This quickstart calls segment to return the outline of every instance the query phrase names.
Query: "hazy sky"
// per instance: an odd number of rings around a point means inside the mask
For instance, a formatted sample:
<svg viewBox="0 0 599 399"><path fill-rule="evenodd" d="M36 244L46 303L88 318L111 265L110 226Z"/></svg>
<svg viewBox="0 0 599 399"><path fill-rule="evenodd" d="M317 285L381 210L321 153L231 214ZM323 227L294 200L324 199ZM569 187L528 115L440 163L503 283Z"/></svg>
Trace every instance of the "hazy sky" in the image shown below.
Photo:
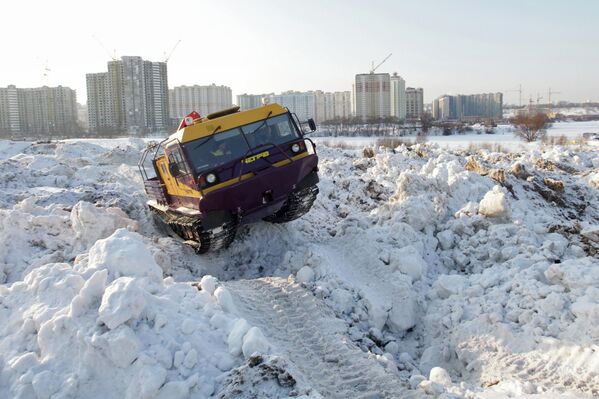
<svg viewBox="0 0 599 399"><path fill-rule="evenodd" d="M22 87L59 84L76 89L79 102L85 103L85 73L105 71L109 55L94 37L118 55L138 55L153 61L161 61L178 40L183 40L168 62L169 86L217 83L230 86L234 94L319 89L327 91L350 90L355 74L368 72L372 60L378 62L391 52L391 57L378 71L391 73L396 71L406 79L408 86L423 87L427 102L444 93L470 93L516 89L521 82L526 100L530 94L546 97L548 87L563 94L553 95L555 100L599 100L599 0L522 0L356 1L352 0L322 1L225 1L124 1L44 1L10 0L0 4L0 86L12 84ZM505 102L517 103L518 93L505 93ZM45 65L52 70L44 77Z"/></svg>

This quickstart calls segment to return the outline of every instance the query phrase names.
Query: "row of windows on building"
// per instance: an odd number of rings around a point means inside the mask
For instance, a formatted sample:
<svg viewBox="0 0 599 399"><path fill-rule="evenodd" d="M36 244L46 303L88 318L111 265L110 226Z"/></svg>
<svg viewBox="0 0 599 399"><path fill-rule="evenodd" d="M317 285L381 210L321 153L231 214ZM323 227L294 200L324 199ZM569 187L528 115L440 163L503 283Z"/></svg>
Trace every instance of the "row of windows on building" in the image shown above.
<svg viewBox="0 0 599 399"><path fill-rule="evenodd" d="M60 86L56 87L24 88L18 88L13 85L0 89L0 135L4 136L23 135L51 135L55 134L68 135L79 133L82 129L78 122L78 113L75 91L69 88Z"/></svg>

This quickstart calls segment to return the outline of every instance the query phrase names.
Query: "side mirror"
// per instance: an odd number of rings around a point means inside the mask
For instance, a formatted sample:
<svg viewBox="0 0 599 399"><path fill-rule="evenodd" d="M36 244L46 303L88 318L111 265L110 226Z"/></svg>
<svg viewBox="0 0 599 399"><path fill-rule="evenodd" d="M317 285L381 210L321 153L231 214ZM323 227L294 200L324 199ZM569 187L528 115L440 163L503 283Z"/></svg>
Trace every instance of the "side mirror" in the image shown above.
<svg viewBox="0 0 599 399"><path fill-rule="evenodd" d="M311 132L314 132L316 129L316 125L315 121L311 118L309 118L307 122Z"/></svg>
<svg viewBox="0 0 599 399"><path fill-rule="evenodd" d="M177 163L172 162L170 163L169 164L169 168L170 174L174 177L176 177L180 175L180 171L178 166Z"/></svg>

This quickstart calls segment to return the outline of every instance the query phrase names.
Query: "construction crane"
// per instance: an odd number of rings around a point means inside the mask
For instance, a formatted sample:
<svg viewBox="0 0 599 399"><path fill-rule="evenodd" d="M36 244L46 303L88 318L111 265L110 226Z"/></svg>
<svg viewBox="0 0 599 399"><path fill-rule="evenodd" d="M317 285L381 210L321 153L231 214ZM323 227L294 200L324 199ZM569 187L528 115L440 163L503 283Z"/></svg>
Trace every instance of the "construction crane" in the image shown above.
<svg viewBox="0 0 599 399"><path fill-rule="evenodd" d="M177 48L181 41L181 39L179 39L176 43L171 50L167 56L166 52L164 53L165 57L164 62L167 63L169 63L168 62L176 48Z"/></svg>
<svg viewBox="0 0 599 399"><path fill-rule="evenodd" d="M537 95L536 101L537 107L539 106L540 102L540 100L544 99L543 98L538 92Z"/></svg>
<svg viewBox="0 0 599 399"><path fill-rule="evenodd" d="M48 79L49 75L49 72L51 72L51 69L49 67L47 59L44 65L43 71L43 75L45 79Z"/></svg>
<svg viewBox="0 0 599 399"><path fill-rule="evenodd" d="M372 61L372 64L370 72L372 74L385 62L391 57L392 53L391 53L381 61L378 65L374 66L374 61Z"/></svg>
<svg viewBox="0 0 599 399"><path fill-rule="evenodd" d="M548 90L548 102L550 107L552 105L551 98L552 94L561 94L561 92L552 91L550 87Z"/></svg>
<svg viewBox="0 0 599 399"><path fill-rule="evenodd" d="M507 90L505 91L506 93L511 92L518 92L519 94L519 107L522 107L522 85L520 84L518 89L512 90Z"/></svg>
<svg viewBox="0 0 599 399"><path fill-rule="evenodd" d="M106 52L109 57L110 57L112 61L116 61L117 60L116 55L116 51L114 48L112 54L110 52L103 42L98 39L95 35L91 35Z"/></svg>

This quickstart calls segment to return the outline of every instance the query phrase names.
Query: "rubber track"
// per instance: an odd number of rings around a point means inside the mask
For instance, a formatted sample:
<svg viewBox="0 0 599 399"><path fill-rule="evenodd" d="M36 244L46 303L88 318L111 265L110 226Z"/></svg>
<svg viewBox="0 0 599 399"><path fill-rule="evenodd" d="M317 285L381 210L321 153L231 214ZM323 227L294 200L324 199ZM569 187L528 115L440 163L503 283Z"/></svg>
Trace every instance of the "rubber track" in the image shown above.
<svg viewBox="0 0 599 399"><path fill-rule="evenodd" d="M344 322L336 318L332 311L308 291L297 284L280 278L260 278L262 279L232 281L225 283L232 294L241 316L247 319L249 323L260 328L269 341L302 372L310 384L326 398L411 398L422 397L417 391L409 390L403 382L394 374L388 371L371 355L360 350L345 334L346 328Z"/></svg>
<svg viewBox="0 0 599 399"><path fill-rule="evenodd" d="M220 228L209 230L204 230L200 221L196 218L172 212L163 212L150 206L150 209L158 218L161 222L170 228L173 232L179 236L198 253L205 253L209 251L215 251L229 246L235 238L237 226L232 222L223 224Z"/></svg>
<svg viewBox="0 0 599 399"><path fill-rule="evenodd" d="M273 215L264 218L265 221L276 223L285 223L297 219L307 213L311 208L317 197L319 190L317 186L311 186L304 189L291 193L282 208Z"/></svg>

